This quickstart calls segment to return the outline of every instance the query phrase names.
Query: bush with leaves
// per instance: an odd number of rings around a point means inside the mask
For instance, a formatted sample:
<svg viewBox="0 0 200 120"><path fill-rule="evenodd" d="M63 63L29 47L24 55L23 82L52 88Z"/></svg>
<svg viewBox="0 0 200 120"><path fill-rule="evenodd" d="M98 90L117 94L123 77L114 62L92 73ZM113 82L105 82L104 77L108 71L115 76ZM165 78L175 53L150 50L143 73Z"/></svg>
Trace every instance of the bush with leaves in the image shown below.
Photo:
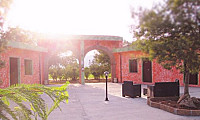
<svg viewBox="0 0 200 120"><path fill-rule="evenodd" d="M52 80L57 80L58 76L57 70L58 71L57 67L50 67L49 70L49 75L54 79Z"/></svg>
<svg viewBox="0 0 200 120"><path fill-rule="evenodd" d="M99 64L95 63L92 63L90 66L90 72L94 77L94 79L100 79L101 72L101 68Z"/></svg>
<svg viewBox="0 0 200 120"><path fill-rule="evenodd" d="M85 66L84 71L86 79L88 79L88 78L90 74L90 70L87 66L86 68Z"/></svg>
<svg viewBox="0 0 200 120"><path fill-rule="evenodd" d="M60 103L65 101L68 102L68 92L66 91L68 84L69 83L65 83L63 86L59 87L47 87L43 85L36 84L30 85L21 84L9 87L4 89L0 89L0 119L7 120L12 119L17 120L21 119L28 120L34 119L37 120L39 116L42 120L47 120L47 119L51 112L57 108L61 108L59 106ZM48 107L46 103L45 104L45 99L41 96L46 95L53 101L52 107ZM30 104L28 106L27 102L28 103Z"/></svg>

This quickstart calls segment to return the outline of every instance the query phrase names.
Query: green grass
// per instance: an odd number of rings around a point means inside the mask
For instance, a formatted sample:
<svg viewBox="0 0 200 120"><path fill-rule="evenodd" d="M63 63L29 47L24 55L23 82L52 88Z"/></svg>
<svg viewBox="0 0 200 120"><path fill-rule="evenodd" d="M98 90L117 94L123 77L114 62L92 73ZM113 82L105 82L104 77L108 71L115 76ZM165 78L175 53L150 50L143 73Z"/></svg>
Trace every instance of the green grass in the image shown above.
<svg viewBox="0 0 200 120"><path fill-rule="evenodd" d="M94 79L94 77L91 73L88 78L89 79ZM100 79L105 79L105 75L104 77L100 77ZM111 78L111 74L109 74L108 78Z"/></svg>
<svg viewBox="0 0 200 120"><path fill-rule="evenodd" d="M94 79L94 77L91 73L88 78L89 79ZM49 80L53 80L53 79L49 74ZM111 74L109 74L108 79L112 78L111 77ZM104 77L100 77L100 79L105 79L105 75ZM57 80L59 80L58 78ZM85 77L85 79L86 79L86 78Z"/></svg>

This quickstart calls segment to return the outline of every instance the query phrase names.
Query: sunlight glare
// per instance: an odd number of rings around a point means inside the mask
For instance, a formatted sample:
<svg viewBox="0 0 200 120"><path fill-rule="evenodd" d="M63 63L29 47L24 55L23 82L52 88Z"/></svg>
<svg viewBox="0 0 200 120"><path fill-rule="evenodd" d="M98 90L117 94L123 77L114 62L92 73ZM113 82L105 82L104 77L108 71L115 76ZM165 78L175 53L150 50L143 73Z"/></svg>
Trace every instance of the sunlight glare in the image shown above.
<svg viewBox="0 0 200 120"><path fill-rule="evenodd" d="M130 4L137 5L138 0L134 0L135 2L131 0L15 0L8 13L7 20L7 25L13 27L18 26L25 29L37 32L48 34L73 34L78 35L76 34L85 35L111 35L125 37L125 39L132 39L132 33L130 33L130 25L133 24L130 11ZM152 1L154 0L147 0Z"/></svg>
<svg viewBox="0 0 200 120"><path fill-rule="evenodd" d="M73 52L72 51L66 51L68 52L64 52L58 55L61 57L66 57L74 55L73 54Z"/></svg>
<svg viewBox="0 0 200 120"><path fill-rule="evenodd" d="M73 5L69 5L68 0L16 0L13 5L11 11L8 16L8 20L13 20L9 18L15 18L13 22L13 24L20 25L22 28L29 29L36 31L48 33L48 32L52 33L51 32L55 33L57 32L59 33L64 31L66 26L67 28L68 29L73 29L71 25L69 25L73 22L75 22L73 19L77 19L77 18L76 14L74 14L74 18L72 19L71 17L72 15L71 14L73 13L77 13L76 9L71 10ZM70 3L70 4L74 4L71 0ZM69 17L70 15L70 19Z"/></svg>
<svg viewBox="0 0 200 120"><path fill-rule="evenodd" d="M64 33L75 34L79 33L84 34L88 34L88 30L92 34L98 33L102 31L106 31L106 27L111 33L118 33L114 30L111 32L110 28L117 27L116 24L118 24L122 27L118 22L120 19L123 23L125 16L121 16L117 13L123 12L123 9L116 11L121 3L116 1L114 5L112 0L105 3L105 2L90 0L34 0L16 0L12 6L8 16L8 21L14 25L18 25L25 29L29 29L40 32L49 33ZM112 9L110 9L110 5L112 5ZM92 31L96 31L95 33Z"/></svg>

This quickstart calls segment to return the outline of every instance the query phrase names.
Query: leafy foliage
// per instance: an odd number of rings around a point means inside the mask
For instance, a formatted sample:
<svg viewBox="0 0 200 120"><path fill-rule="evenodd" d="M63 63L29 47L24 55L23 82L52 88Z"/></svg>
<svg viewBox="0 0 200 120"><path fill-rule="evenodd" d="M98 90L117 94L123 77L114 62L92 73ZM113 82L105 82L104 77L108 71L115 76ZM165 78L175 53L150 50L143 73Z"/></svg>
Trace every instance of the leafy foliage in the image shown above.
<svg viewBox="0 0 200 120"><path fill-rule="evenodd" d="M52 78L57 80L57 78L63 79L63 78L67 80L69 78L73 79L71 80L76 80L79 75L79 66L75 57L75 56L71 55L73 56L59 56L60 54L56 52L57 53L52 54L49 60L49 73Z"/></svg>
<svg viewBox="0 0 200 120"><path fill-rule="evenodd" d="M0 0L0 32L4 31L3 30L4 20L6 16L11 4L13 1L14 0Z"/></svg>
<svg viewBox="0 0 200 120"><path fill-rule="evenodd" d="M96 53L94 56L94 59L97 63L102 64L104 64L108 66L109 68L110 66L110 59L108 55L104 52L99 50L98 52L100 53Z"/></svg>
<svg viewBox="0 0 200 120"><path fill-rule="evenodd" d="M69 83L67 83L60 87L48 87L41 85L36 84L32 85L28 85L22 84L9 87L4 89L0 89L0 119L2 119L9 120L11 116L13 120L24 119L29 120L35 118L33 119L37 120L38 117L42 119L43 120L47 120L47 119L50 114L54 109L59 108L59 104L64 101L68 102L68 92L66 91L68 84ZM48 110L48 107L44 100L43 95L48 95L50 100L51 99L53 103L51 107Z"/></svg>
<svg viewBox="0 0 200 120"><path fill-rule="evenodd" d="M151 59L156 59L158 63L160 63L164 68L169 69L175 67L180 70L186 74L185 81L185 94L189 94L188 89L189 73L197 73L200 69L200 59L199 55L200 45L200 25L199 27L200 19L199 20L200 12L200 1L196 0L168 0L162 7L156 6L155 9L149 10L143 10L139 15L138 13L140 22L136 29L134 30L134 34L138 40L135 44L139 46L142 50L148 53Z"/></svg>
<svg viewBox="0 0 200 120"><path fill-rule="evenodd" d="M94 77L94 79L100 79L100 75L103 74L101 72L101 68L99 64L95 63L92 63L90 66L90 72Z"/></svg>
<svg viewBox="0 0 200 120"><path fill-rule="evenodd" d="M104 72L107 71L109 71L110 73L111 69L111 64L109 56L102 51L97 51L100 53L96 53L94 56L94 61L93 59L92 64L88 67L90 67L90 70L91 74L96 78L94 79L99 79L101 75L102 77L104 76Z"/></svg>
<svg viewBox="0 0 200 120"><path fill-rule="evenodd" d="M35 36L34 33L27 30L21 29L23 28L16 27L14 28L7 28L9 29L4 32L2 32L1 37L2 40L10 41L14 41L26 43L37 45L37 41Z"/></svg>
<svg viewBox="0 0 200 120"><path fill-rule="evenodd" d="M0 0L0 38L1 38L3 30L4 20L5 16L6 18L7 12L12 2L12 0ZM0 52L1 52L7 47L5 46L7 43L7 41L2 39L0 39ZM0 60L0 68L4 67L5 63L4 61Z"/></svg>
<svg viewBox="0 0 200 120"><path fill-rule="evenodd" d="M86 68L85 66L84 71L86 79L88 79L88 78L90 74L90 70L87 66Z"/></svg>

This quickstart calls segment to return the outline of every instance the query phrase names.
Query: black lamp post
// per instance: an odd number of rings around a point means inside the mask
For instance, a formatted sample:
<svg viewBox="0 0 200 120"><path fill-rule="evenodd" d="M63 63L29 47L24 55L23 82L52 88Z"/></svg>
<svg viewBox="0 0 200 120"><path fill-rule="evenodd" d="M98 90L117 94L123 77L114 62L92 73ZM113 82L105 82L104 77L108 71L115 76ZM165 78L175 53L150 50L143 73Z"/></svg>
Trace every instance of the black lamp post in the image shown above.
<svg viewBox="0 0 200 120"><path fill-rule="evenodd" d="M108 100L107 89L107 80L109 72L107 71L104 72L106 79L106 96L105 101L110 101Z"/></svg>

